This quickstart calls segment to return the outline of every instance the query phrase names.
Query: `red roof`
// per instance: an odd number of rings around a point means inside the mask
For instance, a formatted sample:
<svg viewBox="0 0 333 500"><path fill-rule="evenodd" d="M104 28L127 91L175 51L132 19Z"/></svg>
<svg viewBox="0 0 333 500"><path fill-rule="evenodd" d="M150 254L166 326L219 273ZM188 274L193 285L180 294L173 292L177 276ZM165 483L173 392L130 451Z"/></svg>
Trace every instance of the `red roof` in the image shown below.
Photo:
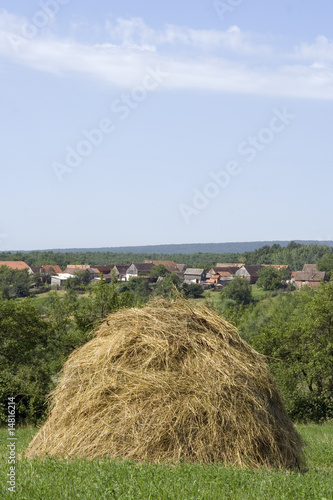
<svg viewBox="0 0 333 500"><path fill-rule="evenodd" d="M157 266L158 265L163 265L169 270L167 271L173 272L178 271L177 265L174 261L156 260L145 260L145 263L151 263Z"/></svg>
<svg viewBox="0 0 333 500"><path fill-rule="evenodd" d="M53 269L53 271L58 274L63 272L62 271L61 268L57 265L42 265L41 267L47 272L45 273L50 273Z"/></svg>
<svg viewBox="0 0 333 500"><path fill-rule="evenodd" d="M0 261L0 267L2 266L6 266L12 269L17 270L21 270L28 269L29 271L30 267L24 262L22 261Z"/></svg>
<svg viewBox="0 0 333 500"><path fill-rule="evenodd" d="M84 270L88 269L92 266L88 265L67 265L67 269L71 269Z"/></svg>

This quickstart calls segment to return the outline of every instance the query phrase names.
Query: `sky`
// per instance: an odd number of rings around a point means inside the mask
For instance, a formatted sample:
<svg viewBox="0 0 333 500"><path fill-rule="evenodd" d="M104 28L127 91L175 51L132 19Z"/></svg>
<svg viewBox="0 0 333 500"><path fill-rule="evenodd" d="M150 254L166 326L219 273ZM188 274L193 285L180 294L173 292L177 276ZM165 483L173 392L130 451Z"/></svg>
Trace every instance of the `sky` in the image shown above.
<svg viewBox="0 0 333 500"><path fill-rule="evenodd" d="M0 162L1 172L0 221L0 251L60 248L85 248L185 243L290 240L333 240L332 215L333 117L333 3L329 0L273 0L169 1L99 0L2 0L0 7Z"/></svg>

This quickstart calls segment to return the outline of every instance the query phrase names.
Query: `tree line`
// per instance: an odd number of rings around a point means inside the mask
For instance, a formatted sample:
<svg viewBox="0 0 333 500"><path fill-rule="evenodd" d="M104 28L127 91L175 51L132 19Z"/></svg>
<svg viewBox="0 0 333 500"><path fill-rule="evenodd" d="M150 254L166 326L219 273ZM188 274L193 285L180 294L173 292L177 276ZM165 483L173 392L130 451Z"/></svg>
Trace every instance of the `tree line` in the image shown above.
<svg viewBox="0 0 333 500"><path fill-rule="evenodd" d="M287 264L293 271L301 270L304 264L316 264L326 254L333 254L333 247L316 244L307 245L291 242L285 247L278 244L264 246L254 251L241 253L203 253L199 252L190 254L180 253L167 254L155 253L119 253L103 251L71 252L38 251L24 252L0 252L0 260L23 260L30 266L40 266L44 264L58 265L64 270L68 264L79 264L108 265L112 264L129 265L134 262L142 262L146 260L172 260L178 263L184 263L187 267L202 268L207 270L218 263L228 262L241 262L249 265L270 264Z"/></svg>

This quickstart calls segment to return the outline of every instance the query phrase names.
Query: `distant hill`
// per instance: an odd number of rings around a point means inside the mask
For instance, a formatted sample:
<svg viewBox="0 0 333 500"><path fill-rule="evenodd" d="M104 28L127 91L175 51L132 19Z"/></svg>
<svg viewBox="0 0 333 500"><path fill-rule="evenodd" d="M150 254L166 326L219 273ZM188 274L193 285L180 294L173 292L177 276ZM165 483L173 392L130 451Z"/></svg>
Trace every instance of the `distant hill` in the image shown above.
<svg viewBox="0 0 333 500"><path fill-rule="evenodd" d="M184 254L207 253L217 253L221 254L250 252L267 245L270 246L278 244L285 248L290 242L288 241L258 241L256 242L241 242L219 243L204 243L182 244L149 245L141 246L108 247L98 248L82 248L60 249L52 249L51 251L61 253L66 252L104 252L123 253L146 254ZM297 243L308 245L314 244L325 245L333 247L333 241L298 240L293 240Z"/></svg>

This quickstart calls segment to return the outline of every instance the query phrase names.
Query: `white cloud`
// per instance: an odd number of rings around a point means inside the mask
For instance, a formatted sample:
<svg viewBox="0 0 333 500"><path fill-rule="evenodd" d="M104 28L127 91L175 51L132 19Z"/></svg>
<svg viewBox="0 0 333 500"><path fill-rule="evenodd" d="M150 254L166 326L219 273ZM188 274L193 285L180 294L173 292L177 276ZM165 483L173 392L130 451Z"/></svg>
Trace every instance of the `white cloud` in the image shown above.
<svg viewBox="0 0 333 500"><path fill-rule="evenodd" d="M159 31L154 30L145 24L142 19L118 19L114 24L107 22L105 30L105 42L96 44L83 43L70 39L60 39L48 34L40 33L28 40L22 38L22 20L4 11L0 11L0 53L14 61L42 71L58 74L90 77L116 86L129 88L139 83L146 71L146 66L159 67L170 75L164 80L159 88L176 89L194 89L319 99L333 99L333 69L330 64L332 56L332 42L324 37L318 37L314 44L303 44L295 48L288 54L281 54L277 48L261 42L259 38L247 33L243 33L238 27L232 27L226 31L208 30L197 30L170 25Z"/></svg>
<svg viewBox="0 0 333 500"><path fill-rule="evenodd" d="M333 40L329 40L326 36L321 35L316 38L315 42L311 44L307 43L303 43L295 48L295 52L296 56L302 59L323 62L333 62Z"/></svg>
<svg viewBox="0 0 333 500"><path fill-rule="evenodd" d="M121 46L132 47L141 47L150 50L156 49L157 46L167 44L174 46L181 45L194 48L198 50L227 49L241 53L258 53L268 55L271 51L271 47L266 44L262 44L257 41L257 37L249 33L244 33L236 26L232 26L227 31L211 30L201 30L173 25L167 25L163 30L157 31L147 26L141 18L133 18L129 19L117 18L116 23L107 22L106 26L108 33L113 40L120 42Z"/></svg>

